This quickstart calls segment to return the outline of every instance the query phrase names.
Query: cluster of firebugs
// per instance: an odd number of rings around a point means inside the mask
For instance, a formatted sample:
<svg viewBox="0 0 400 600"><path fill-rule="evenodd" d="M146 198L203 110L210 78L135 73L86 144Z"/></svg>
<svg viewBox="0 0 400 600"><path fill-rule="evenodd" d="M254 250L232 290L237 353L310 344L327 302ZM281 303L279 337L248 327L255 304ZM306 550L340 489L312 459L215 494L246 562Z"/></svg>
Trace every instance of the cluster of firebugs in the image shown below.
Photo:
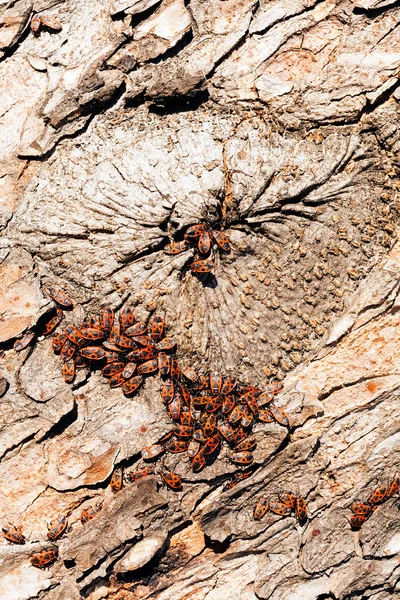
<svg viewBox="0 0 400 600"><path fill-rule="evenodd" d="M199 253L199 257L194 260L191 265L191 269L192 273L210 273L214 267L214 262L211 256L212 248L215 242L220 249L227 253L231 251L231 246L229 238L222 232L211 228L205 223L199 223L189 227L184 234L184 240L177 242L172 242L166 245L164 249L165 254L175 255L185 251L192 246Z"/></svg>
<svg viewBox="0 0 400 600"><path fill-rule="evenodd" d="M233 463L246 468L235 473L224 487L230 489L253 473L253 452L256 447L256 440L251 434L256 421L266 423L275 422L289 428L289 418L284 411L273 404L273 400L283 387L280 382L271 383L262 391L255 387L239 385L233 377L224 377L217 371L201 376L192 367L179 364L175 357L176 343L171 337L165 336L165 323L161 316L153 316L149 322L135 322L133 309L125 307L118 316L107 306L99 316L87 317L79 326L69 325L54 337L52 343L54 352L59 353L62 360L62 375L67 383L72 383L77 369L100 365L102 374L107 378L111 387L120 387L126 396L134 394L143 382L146 375L160 373L163 379L161 397L174 424L173 428L156 443L142 449L142 459L146 462L155 461L167 452L175 454L185 453L191 462L193 472L198 472L215 460L223 443L227 443L231 450L230 458ZM268 510L281 516L288 516L295 513L301 526L308 520L305 499L286 490L274 498L261 497L254 508L254 519L260 520ZM222 233L211 229L204 224L196 224L187 230L183 241L170 243L164 250L171 254L181 252L196 242L200 253L209 254L214 240L227 253L230 249L229 239ZM349 524L357 530L381 503L400 490L400 478L396 477L389 487L379 486L366 503L356 502L350 507L354 514ZM64 311L74 308L72 299L62 290L51 290L50 295L56 304L55 312L39 329L38 334L50 335L64 319ZM37 567L45 567L58 558L56 546L32 555L31 564ZM54 542L67 531L67 518L63 515L48 525L48 539ZM3 535L9 542L20 544L25 542L21 527L9 524L3 527ZM178 491L183 487L180 475L161 469L160 474L168 488ZM131 482L156 473L153 467L144 466L127 474L126 479ZM112 475L110 485L114 494L123 488L124 475L121 468L116 468ZM102 510L102 502L93 507L89 506L80 515L83 524L95 517ZM34 341L36 333L29 332L13 344L16 351L21 351ZM193 272L210 272L214 263L209 260L197 260L191 266Z"/></svg>

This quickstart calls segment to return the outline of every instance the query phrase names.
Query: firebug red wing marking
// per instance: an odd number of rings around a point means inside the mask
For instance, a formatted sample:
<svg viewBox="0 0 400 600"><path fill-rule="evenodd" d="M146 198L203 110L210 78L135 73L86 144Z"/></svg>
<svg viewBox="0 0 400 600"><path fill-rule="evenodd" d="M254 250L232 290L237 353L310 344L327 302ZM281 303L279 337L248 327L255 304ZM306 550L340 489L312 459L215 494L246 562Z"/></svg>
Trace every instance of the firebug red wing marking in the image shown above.
<svg viewBox="0 0 400 600"><path fill-rule="evenodd" d="M150 346L147 347L141 348L139 348L134 350L128 353L127 358L131 361L149 360L154 357L156 353L155 348Z"/></svg>
<svg viewBox="0 0 400 600"><path fill-rule="evenodd" d="M58 315L56 315L47 322L44 327L43 331L43 335L48 335L54 331L61 321L61 320Z"/></svg>
<svg viewBox="0 0 400 600"><path fill-rule="evenodd" d="M287 516L291 515L292 509L282 502L280 501L269 501L269 510L272 512L281 516Z"/></svg>
<svg viewBox="0 0 400 600"><path fill-rule="evenodd" d="M124 362L120 361L120 362L107 363L102 369L102 374L106 377L111 377L124 370L125 366Z"/></svg>
<svg viewBox="0 0 400 600"><path fill-rule="evenodd" d="M159 352L158 355L158 368L160 372L160 374L165 376L169 374L171 365L171 361L169 356L163 352Z"/></svg>
<svg viewBox="0 0 400 600"><path fill-rule="evenodd" d="M131 472L128 475L128 477L129 481L133 482L145 477L152 475L154 475L155 471L151 468L149 467L145 467Z"/></svg>
<svg viewBox="0 0 400 600"><path fill-rule="evenodd" d="M203 432L205 437L208 438L212 436L215 430L217 422L216 416L213 414L209 414L206 419L204 423Z"/></svg>
<svg viewBox="0 0 400 600"><path fill-rule="evenodd" d="M269 503L268 498L262 497L264 498L260 498L255 507L253 516L255 520L259 520L264 516L267 511L269 507Z"/></svg>
<svg viewBox="0 0 400 600"><path fill-rule="evenodd" d="M198 442L201 443L205 443L207 438L204 435L203 431L200 429L196 429L193 434L193 439Z"/></svg>
<svg viewBox="0 0 400 600"><path fill-rule="evenodd" d="M362 525L366 522L367 518L367 517L363 515L355 514L354 516L353 514L349 521L352 528L355 529L360 529Z"/></svg>
<svg viewBox="0 0 400 600"><path fill-rule="evenodd" d="M213 395L217 395L220 394L222 386L222 375L218 372L216 371L209 374L209 384Z"/></svg>
<svg viewBox="0 0 400 600"><path fill-rule="evenodd" d="M125 334L125 335L129 337L134 336L141 336L145 334L147 330L147 324L143 322L139 322L134 325L126 329Z"/></svg>
<svg viewBox="0 0 400 600"><path fill-rule="evenodd" d="M123 485L123 472L121 468L116 468L113 473L111 478L110 485L112 492L115 493L121 490Z"/></svg>
<svg viewBox="0 0 400 600"><path fill-rule="evenodd" d="M250 412L248 412L242 417L241 422L241 426L245 428L247 428L251 426L253 422L253 414Z"/></svg>
<svg viewBox="0 0 400 600"><path fill-rule="evenodd" d="M197 273L210 273L214 267L214 262L211 260L197 260L199 261L194 261L191 265L191 271Z"/></svg>
<svg viewBox="0 0 400 600"><path fill-rule="evenodd" d="M85 327L81 327L80 332L83 338L86 340L96 341L104 338L106 334L103 330L94 328Z"/></svg>
<svg viewBox="0 0 400 600"><path fill-rule="evenodd" d="M244 439L248 437L248 431L247 431L241 427L240 427L234 432L234 436L233 440L236 445L238 444Z"/></svg>
<svg viewBox="0 0 400 600"><path fill-rule="evenodd" d="M190 405L191 399L191 395L187 387L180 383L178 385L182 399L184 403L187 407Z"/></svg>
<svg viewBox="0 0 400 600"><path fill-rule="evenodd" d="M180 453L185 452L188 448L188 444L186 441L182 440L171 440L167 443L166 447L167 451L171 453Z"/></svg>
<svg viewBox="0 0 400 600"><path fill-rule="evenodd" d="M180 476L170 471L161 471L161 476L167 485L172 489L176 491L181 489L182 487L182 482Z"/></svg>
<svg viewBox="0 0 400 600"><path fill-rule="evenodd" d="M24 336L20 338L15 342L13 347L15 351L19 352L26 348L34 339L36 335L32 332L27 332Z"/></svg>
<svg viewBox="0 0 400 600"><path fill-rule="evenodd" d="M210 437L207 441L203 448L205 456L213 454L220 445L221 443L221 438L219 434L217 433Z"/></svg>
<svg viewBox="0 0 400 600"><path fill-rule="evenodd" d="M228 237L223 233L222 232L213 230L212 233L214 239L220 248L226 252L230 252L231 249L231 245Z"/></svg>
<svg viewBox="0 0 400 600"><path fill-rule="evenodd" d="M191 403L189 408L192 421L199 421L199 420L201 417L201 411L197 409L194 407L193 403Z"/></svg>
<svg viewBox="0 0 400 600"><path fill-rule="evenodd" d="M141 451L142 458L145 460L151 460L159 456L165 451L165 447L161 444L155 444L148 446L144 447Z"/></svg>
<svg viewBox="0 0 400 600"><path fill-rule="evenodd" d="M251 465L254 459L253 455L249 452L237 452L232 455L231 456L231 460L236 464Z"/></svg>
<svg viewBox="0 0 400 600"><path fill-rule="evenodd" d="M75 354L77 347L76 345L72 343L69 339L66 339L66 340L62 347L60 355L62 360L65 361L70 359Z"/></svg>
<svg viewBox="0 0 400 600"><path fill-rule="evenodd" d="M104 348L113 352L121 353L123 350L119 347L112 341L108 340L105 340L103 343Z"/></svg>
<svg viewBox="0 0 400 600"><path fill-rule="evenodd" d="M62 376L65 382L68 383L72 383L75 377L75 362L74 358L71 358L63 363L62 370Z"/></svg>
<svg viewBox="0 0 400 600"><path fill-rule="evenodd" d="M62 25L61 21L54 16L50 15L43 15L41 16L40 17L41 23L46 27L55 31L59 31L62 30Z"/></svg>
<svg viewBox="0 0 400 600"><path fill-rule="evenodd" d="M153 339L149 336L143 336L145 335L141 336L132 336L132 339L135 344L138 344L145 347L149 347L150 346L155 347L155 343Z"/></svg>
<svg viewBox="0 0 400 600"><path fill-rule="evenodd" d="M140 375L133 377L130 379L125 381L122 385L122 390L125 395L129 395L134 393L142 383L144 378Z"/></svg>
<svg viewBox="0 0 400 600"><path fill-rule="evenodd" d="M119 351L106 351L105 354L105 359L106 359L108 363L113 362L119 362L121 357L121 351L119 348Z"/></svg>
<svg viewBox="0 0 400 600"><path fill-rule="evenodd" d="M209 403L210 403L212 399L211 396L196 396L192 398L193 405L197 407L205 406Z"/></svg>
<svg viewBox="0 0 400 600"><path fill-rule="evenodd" d="M272 423L274 420L272 416L272 415L268 409L262 409L259 411L258 420L264 423Z"/></svg>
<svg viewBox="0 0 400 600"><path fill-rule="evenodd" d="M386 498L387 496L387 487L385 486L380 486L374 490L368 499L368 503L373 505L382 503Z"/></svg>
<svg viewBox="0 0 400 600"><path fill-rule="evenodd" d="M122 348L127 349L135 349L136 345L134 341L130 338L129 337L120 335L115 337L115 341L116 345Z"/></svg>
<svg viewBox="0 0 400 600"><path fill-rule="evenodd" d="M168 405L168 409L171 417L174 420L179 420L181 412L181 399L179 394L178 393Z"/></svg>
<svg viewBox="0 0 400 600"><path fill-rule="evenodd" d="M281 425L286 427L290 427L290 425L288 417L286 413L281 409L275 406L271 405L270 405L268 410L271 414L274 419Z"/></svg>
<svg viewBox="0 0 400 600"><path fill-rule="evenodd" d="M89 506L84 509L81 513L80 519L83 525L84 524L93 519L102 509L102 502L99 503L94 506L96 507Z"/></svg>
<svg viewBox="0 0 400 600"><path fill-rule="evenodd" d="M39 568L43 568L49 565L55 561L58 557L58 548L50 548L38 553L33 554L30 558L30 561L32 565Z"/></svg>
<svg viewBox="0 0 400 600"><path fill-rule="evenodd" d="M184 438L190 438L193 436L194 430L192 427L188 426L179 425L175 428L174 432L176 436Z"/></svg>
<svg viewBox="0 0 400 600"><path fill-rule="evenodd" d="M68 325L64 330L64 332L69 340L73 343L78 346L82 346L85 342L85 341L82 335L79 330L75 327L71 325Z"/></svg>
<svg viewBox="0 0 400 600"><path fill-rule="evenodd" d="M181 425L190 426L192 425L192 423L190 411L186 406L183 406L181 410L180 419L180 423Z"/></svg>
<svg viewBox="0 0 400 600"><path fill-rule="evenodd" d="M236 384L236 380L231 377L229 377L225 379L221 389L220 393L224 395L230 394L231 391L235 388Z"/></svg>
<svg viewBox="0 0 400 600"><path fill-rule="evenodd" d="M361 502L353 502L350 507L350 510L354 513L359 515L368 516L372 513L372 506L369 504Z"/></svg>
<svg viewBox="0 0 400 600"><path fill-rule="evenodd" d="M111 307L105 307L102 312L101 319L101 323L102 329L103 329L108 332L112 330L114 319L114 312Z"/></svg>
<svg viewBox="0 0 400 600"><path fill-rule="evenodd" d="M298 521L301 526L305 524L307 520L308 514L307 506L305 501L303 497L299 496L297 499L296 506L296 513L298 520Z"/></svg>
<svg viewBox="0 0 400 600"><path fill-rule="evenodd" d="M101 360L105 357L105 353L104 349L101 348L96 346L89 346L79 350L80 355L87 359L95 361L100 360Z"/></svg>
<svg viewBox="0 0 400 600"><path fill-rule="evenodd" d="M188 366L181 366L181 374L185 377L190 381L195 383L197 382L199 378L197 374L192 367Z"/></svg>
<svg viewBox="0 0 400 600"><path fill-rule="evenodd" d="M122 373L123 378L128 379L130 379L133 375L137 367L136 363L132 362L130 362L125 365L123 370Z"/></svg>
<svg viewBox="0 0 400 600"><path fill-rule="evenodd" d="M60 352L67 338L65 334L64 333L60 333L54 337L52 341L52 345L54 352Z"/></svg>
<svg viewBox="0 0 400 600"><path fill-rule="evenodd" d="M220 433L228 442L233 442L235 433L231 426L225 423L222 423L218 425L218 429Z"/></svg>
<svg viewBox="0 0 400 600"><path fill-rule="evenodd" d="M193 472L199 472L205 465L205 458L204 451L205 450L201 449L199 451L194 457L192 461L192 468Z"/></svg>
<svg viewBox="0 0 400 600"><path fill-rule="evenodd" d="M274 395L272 393L264 391L260 395L257 401L257 404L259 408L263 407L268 404L274 399Z"/></svg>
<svg viewBox="0 0 400 600"><path fill-rule="evenodd" d="M211 238L210 234L206 229L199 237L198 244L198 248L199 252L203 254L207 254L210 250L211 246Z"/></svg>
<svg viewBox="0 0 400 600"><path fill-rule="evenodd" d="M53 521L49 524L47 524L48 531L47 535L49 540L53 541L57 539L65 532L68 525L67 517L62 516L57 519Z"/></svg>
<svg viewBox="0 0 400 600"><path fill-rule="evenodd" d="M396 494L400 491L400 476L396 475L391 483L388 488L387 493L387 498L389 498Z"/></svg>
<svg viewBox="0 0 400 600"><path fill-rule="evenodd" d="M123 377L122 371L110 377L109 382L108 382L111 388L121 387L127 380Z"/></svg>
<svg viewBox="0 0 400 600"><path fill-rule="evenodd" d="M257 403L257 400L258 396L252 392L247 392L247 393L239 397L240 402L246 402L247 405L255 416L258 416L259 410Z"/></svg>
<svg viewBox="0 0 400 600"><path fill-rule="evenodd" d="M25 538L22 532L22 526L16 526L9 524L2 527L2 531L4 536L9 542L17 544L25 544Z"/></svg>
<svg viewBox="0 0 400 600"><path fill-rule="evenodd" d="M184 240L180 242L172 242L168 244L164 247L164 252L169 255L175 255L185 251L188 247L187 242Z"/></svg>
<svg viewBox="0 0 400 600"><path fill-rule="evenodd" d="M133 310L129 307L124 307L120 314L120 319L121 329L124 331L132 326L134 322L134 314Z"/></svg>
<svg viewBox="0 0 400 600"><path fill-rule="evenodd" d="M174 339L170 338L165 338L158 342L155 346L157 350L161 351L173 349L176 345L176 341Z"/></svg>
<svg viewBox="0 0 400 600"><path fill-rule="evenodd" d="M154 372L158 370L158 359L156 358L148 361L138 366L138 373L143 374L153 373Z"/></svg>
<svg viewBox="0 0 400 600"><path fill-rule="evenodd" d="M160 316L155 315L150 321L149 324L150 335L155 341L159 341L163 337L165 324L164 319Z"/></svg>
<svg viewBox="0 0 400 600"><path fill-rule="evenodd" d="M236 405L238 406L235 406L230 415L228 421L231 425L233 425L238 422L246 415L246 411L244 405L240 404Z"/></svg>
<svg viewBox="0 0 400 600"><path fill-rule="evenodd" d="M297 502L297 497L291 492L287 492L283 491L278 494L279 501L284 503L287 506L293 510L296 508Z"/></svg>
<svg viewBox="0 0 400 600"><path fill-rule="evenodd" d="M58 289L53 289L50 293L51 298L58 304L63 307L67 308L71 308L73 306L73 302L71 298L64 292Z"/></svg>
<svg viewBox="0 0 400 600"><path fill-rule="evenodd" d="M223 398L222 407L222 414L227 415L234 409L235 405L235 397L232 395L228 395Z"/></svg>
<svg viewBox="0 0 400 600"><path fill-rule="evenodd" d="M188 237L198 237L205 231L206 231L207 227L205 223L199 223L201 224L196 224L188 228L185 234L185 239Z"/></svg>
<svg viewBox="0 0 400 600"><path fill-rule="evenodd" d="M250 452L254 451L257 445L256 441L254 437L249 437L239 442L239 443L236 448L237 452L245 451Z"/></svg>
<svg viewBox="0 0 400 600"><path fill-rule="evenodd" d="M167 379L164 383L162 387L161 394L162 399L165 404L171 402L174 396L174 384L172 380L173 379Z"/></svg>
<svg viewBox="0 0 400 600"><path fill-rule="evenodd" d="M171 368L170 372L171 378L175 379L179 379L181 371L177 360L176 359L172 359L171 362Z"/></svg>
<svg viewBox="0 0 400 600"><path fill-rule="evenodd" d="M210 399L206 406L206 410L208 413L212 413L217 411L222 405L222 399L220 396L216 396L211 398Z"/></svg>
<svg viewBox="0 0 400 600"><path fill-rule="evenodd" d="M189 442L188 449L188 455L189 459L193 459L200 449L200 442L198 442L194 439L193 439Z"/></svg>

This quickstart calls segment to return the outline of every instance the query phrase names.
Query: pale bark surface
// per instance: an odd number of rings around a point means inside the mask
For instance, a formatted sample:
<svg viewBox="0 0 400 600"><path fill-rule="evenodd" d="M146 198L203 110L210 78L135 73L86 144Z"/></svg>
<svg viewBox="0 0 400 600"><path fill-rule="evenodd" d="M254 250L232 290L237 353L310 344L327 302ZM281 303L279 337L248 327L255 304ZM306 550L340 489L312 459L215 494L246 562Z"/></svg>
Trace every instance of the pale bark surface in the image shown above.
<svg viewBox="0 0 400 600"><path fill-rule="evenodd" d="M5 352L0 362L0 451L0 523L21 523L30 543L19 548L0 541L0 597L8 600L57 599L256 600L388 599L400 595L400 512L398 496L381 506L358 533L351 531L347 520L352 499L365 499L371 487L392 477L400 467L400 369L399 122L400 7L392 1L136 0L0 0L0 341ZM257 424L256 473L228 492L223 485L237 468L230 462L226 447L213 465L196 475L181 455L168 455L164 465L183 476L183 492L176 493L161 486L153 476L112 495L107 483L115 465L139 465L141 447L156 441L172 427L160 398L158 377L150 378L134 399L125 398L119 389L110 390L99 372L80 371L73 386L64 383L48 337L17 355L12 342L54 307L45 290L54 285L68 291L76 302L68 321L73 323L109 304L116 308L133 305L138 318L161 313L179 345L179 359L204 373L215 369L257 386L279 377L286 385L278 403L288 411L294 428L289 432L276 424ZM215 276L203 283L186 269L192 251L168 258L162 247L188 225L202 221L219 222L234 246L230 256L216 256ZM251 518L257 498L290 487L306 498L311 518L302 529L292 517L282 519L269 513L258 523ZM28 561L31 551L46 545L46 523L66 513L73 528L59 542L60 559L48 570L35 569ZM62 21L62 31L33 34L28 27L34 14L54 15ZM97 518L83 526L78 519L83 507L101 500L105 506Z"/></svg>

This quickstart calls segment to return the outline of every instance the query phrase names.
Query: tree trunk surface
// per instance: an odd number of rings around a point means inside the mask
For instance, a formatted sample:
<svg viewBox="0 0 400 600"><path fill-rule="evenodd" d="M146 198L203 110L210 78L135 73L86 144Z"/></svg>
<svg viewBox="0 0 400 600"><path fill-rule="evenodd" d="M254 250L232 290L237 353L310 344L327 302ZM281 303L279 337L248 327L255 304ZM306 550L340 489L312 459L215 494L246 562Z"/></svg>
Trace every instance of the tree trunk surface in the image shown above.
<svg viewBox="0 0 400 600"><path fill-rule="evenodd" d="M384 600L400 596L400 511L398 494L381 504L358 531L350 528L351 502L367 500L374 488L391 482L400 466L400 245L397 241L400 221L399 135L400 5L392 0L127 0L0 0L0 291L1 459L0 524L23 525L24 546L0 541L0 598L7 600L149 599L156 600ZM241 468L232 463L226 442L214 463L195 474L185 454L165 454L160 464L182 476L183 488L178 493L162 484L157 473L112 494L108 481L115 467L133 470L142 466L141 448L156 442L173 427L160 395L160 377L149 377L134 397L125 397L120 388L111 389L99 370L79 370L73 385L62 380L60 357L52 352L52 336L40 336L21 353L13 350L14 341L30 330L37 332L55 306L48 293L56 287L72 296L75 308L63 320L76 325L108 305L117 311L130 305L138 322L158 313L165 318L167 334L177 339L177 359L202 374L217 370L242 384L264 388L269 381L284 381L275 403L289 414L290 427L258 422L253 431L257 441L252 475L230 488L227 484ZM214 274L195 277L188 266L197 255L193 246L178 255L166 255L165 244L182 239L188 225L206 222L227 233L233 247L230 255L214 250ZM302 527L293 515L283 518L268 511L261 520L253 520L253 510L260 497L271 498L288 489L306 500L310 517ZM57 541L59 560L40 570L29 563L31 555L49 547L46 522L67 515L69 531ZM63 29L42 24L36 34L29 27L34 16L57 18ZM82 526L81 510L100 502L104 507L94 519Z"/></svg>

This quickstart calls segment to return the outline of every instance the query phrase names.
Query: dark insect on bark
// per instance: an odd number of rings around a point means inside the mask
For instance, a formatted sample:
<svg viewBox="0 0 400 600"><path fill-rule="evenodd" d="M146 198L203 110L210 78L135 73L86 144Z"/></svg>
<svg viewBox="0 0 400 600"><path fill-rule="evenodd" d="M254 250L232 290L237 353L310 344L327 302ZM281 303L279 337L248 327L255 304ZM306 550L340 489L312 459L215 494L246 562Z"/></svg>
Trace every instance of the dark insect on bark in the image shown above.
<svg viewBox="0 0 400 600"><path fill-rule="evenodd" d="M64 516L62 516L57 519L47 524L48 533L47 534L49 540L53 541L59 538L66 531L68 524L67 518Z"/></svg>
<svg viewBox="0 0 400 600"><path fill-rule="evenodd" d="M115 493L121 490L123 485L123 472L121 468L116 468L113 473L111 478L110 485L112 492Z"/></svg>
<svg viewBox="0 0 400 600"><path fill-rule="evenodd" d="M58 289L54 289L50 291L50 296L56 303L65 308L72 308L73 306L73 302L71 298L64 292Z"/></svg>
<svg viewBox="0 0 400 600"><path fill-rule="evenodd" d="M89 521L91 520L101 511L102 507L102 502L98 503L93 507L91 506L86 507L81 513L80 519L82 524L84 524Z"/></svg>
<svg viewBox="0 0 400 600"><path fill-rule="evenodd" d="M162 471L160 474L163 479L168 486L175 491L181 490L182 486L182 482L180 476L170 471Z"/></svg>
<svg viewBox="0 0 400 600"><path fill-rule="evenodd" d="M231 245L228 237L223 233L219 231L212 230L212 235L215 241L222 250L226 252L230 252L231 250Z"/></svg>
<svg viewBox="0 0 400 600"><path fill-rule="evenodd" d="M154 444L143 448L141 451L142 458L145 460L153 460L153 459L158 457L159 456L165 451L165 447L161 444Z"/></svg>
<svg viewBox="0 0 400 600"><path fill-rule="evenodd" d="M197 260L199 261L194 261L191 265L191 271L197 273L209 273L213 270L214 266L214 262L211 260Z"/></svg>
<svg viewBox="0 0 400 600"><path fill-rule="evenodd" d="M236 452L238 453L234 453L231 457L232 462L236 464L248 465L252 464L252 463L254 459L253 455L249 452Z"/></svg>
<svg viewBox="0 0 400 600"><path fill-rule="evenodd" d="M122 390L125 395L129 395L134 393L139 387L142 383L144 379L142 375L138 375L138 376L133 377L130 379L125 381L122 385Z"/></svg>
<svg viewBox="0 0 400 600"><path fill-rule="evenodd" d="M34 554L30 557L30 561L32 565L38 568L43 568L50 565L52 563L58 558L58 548L51 548Z"/></svg>
<svg viewBox="0 0 400 600"><path fill-rule="evenodd" d="M253 516L255 520L259 520L264 516L267 511L269 507L269 502L268 498L262 497L264 498L260 498L255 507L254 511Z"/></svg>
<svg viewBox="0 0 400 600"><path fill-rule="evenodd" d="M26 348L34 340L35 336L36 335L32 332L28 332L22 337L15 341L15 342L13 347L16 352L19 352Z"/></svg>
<svg viewBox="0 0 400 600"><path fill-rule="evenodd" d="M25 538L22 532L22 526L17 526L9 524L2 527L2 531L5 538L10 542L16 544L25 544Z"/></svg>

